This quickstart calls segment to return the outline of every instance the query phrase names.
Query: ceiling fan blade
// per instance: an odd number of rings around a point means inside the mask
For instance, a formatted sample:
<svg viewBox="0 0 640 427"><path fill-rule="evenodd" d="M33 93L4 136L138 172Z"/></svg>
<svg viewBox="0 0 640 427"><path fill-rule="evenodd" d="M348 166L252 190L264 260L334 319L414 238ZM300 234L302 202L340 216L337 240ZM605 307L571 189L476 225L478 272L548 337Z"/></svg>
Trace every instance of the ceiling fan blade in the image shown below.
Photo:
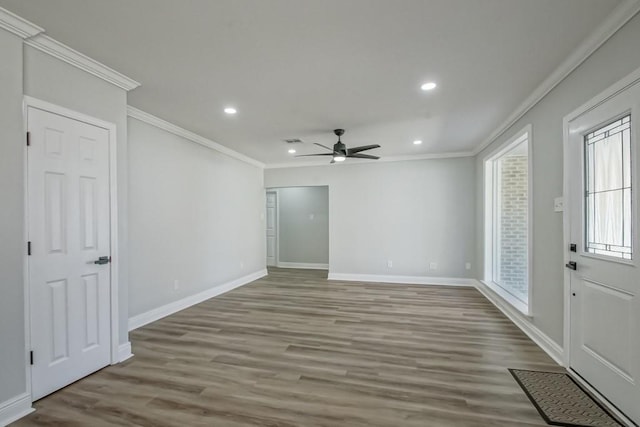
<svg viewBox="0 0 640 427"><path fill-rule="evenodd" d="M319 143L313 143L316 145L327 149L333 152L334 151L333 148L331 148Z"/></svg>
<svg viewBox="0 0 640 427"><path fill-rule="evenodd" d="M358 153L362 151L368 150L376 148L380 148L380 145L376 144L372 145L362 146L350 148L346 151L348 151L348 154L353 154Z"/></svg>
<svg viewBox="0 0 640 427"><path fill-rule="evenodd" d="M363 154L359 154L355 153L357 154L349 154L345 157L349 158L353 158L372 159L378 159L381 157L371 155Z"/></svg>
<svg viewBox="0 0 640 427"><path fill-rule="evenodd" d="M315 156L332 156L335 154L333 153L321 153L317 154L313 154L301 155L297 155L294 157L298 157Z"/></svg>

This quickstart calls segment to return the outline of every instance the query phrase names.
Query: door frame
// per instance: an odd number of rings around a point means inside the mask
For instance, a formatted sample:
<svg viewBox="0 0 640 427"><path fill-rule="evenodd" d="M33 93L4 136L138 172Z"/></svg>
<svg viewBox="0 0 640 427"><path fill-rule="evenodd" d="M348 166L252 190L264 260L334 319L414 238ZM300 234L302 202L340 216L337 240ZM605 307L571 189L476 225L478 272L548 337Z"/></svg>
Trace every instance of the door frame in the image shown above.
<svg viewBox="0 0 640 427"><path fill-rule="evenodd" d="M119 296L118 265L118 219L117 186L117 126L113 123L98 119L76 111L32 97L25 95L23 101L23 127L25 136L28 129L28 108L34 108L108 130L109 156L110 240L111 271L110 278L110 354L111 364L119 363L119 309L118 300ZM24 240L23 262L25 327L25 361L29 361L29 356L31 349L31 313L29 263L29 257L26 250L26 243L29 237L28 233L29 225L28 149L27 145L23 144L24 149L23 164L24 224L23 232ZM26 362L26 391L32 400L31 365Z"/></svg>
<svg viewBox="0 0 640 427"><path fill-rule="evenodd" d="M570 253L569 249L571 225L571 207L569 202L570 188L570 148L569 123L580 116L608 101L617 95L634 86L640 84L640 67L609 87L564 117L563 123L563 231L564 256L563 261L564 265L570 261ZM571 369L571 348L570 344L571 334L571 275L569 269L564 269L564 286L563 295L564 299L563 310L563 364L573 378L601 399L613 413L625 421L630 421L623 414L587 382ZM635 117L640 111L633 111ZM638 171L637 164L633 171Z"/></svg>

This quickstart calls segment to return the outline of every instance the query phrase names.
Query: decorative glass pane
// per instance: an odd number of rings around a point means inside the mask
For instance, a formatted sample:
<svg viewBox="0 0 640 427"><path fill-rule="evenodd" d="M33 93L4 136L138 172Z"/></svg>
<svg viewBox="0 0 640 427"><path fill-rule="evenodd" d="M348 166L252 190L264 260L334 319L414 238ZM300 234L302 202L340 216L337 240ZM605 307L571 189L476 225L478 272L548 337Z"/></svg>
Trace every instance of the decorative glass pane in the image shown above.
<svg viewBox="0 0 640 427"><path fill-rule="evenodd" d="M584 139L585 145L585 198L585 250L590 253L625 259L632 259L631 164L631 141L630 137L631 117L628 115L586 135Z"/></svg>

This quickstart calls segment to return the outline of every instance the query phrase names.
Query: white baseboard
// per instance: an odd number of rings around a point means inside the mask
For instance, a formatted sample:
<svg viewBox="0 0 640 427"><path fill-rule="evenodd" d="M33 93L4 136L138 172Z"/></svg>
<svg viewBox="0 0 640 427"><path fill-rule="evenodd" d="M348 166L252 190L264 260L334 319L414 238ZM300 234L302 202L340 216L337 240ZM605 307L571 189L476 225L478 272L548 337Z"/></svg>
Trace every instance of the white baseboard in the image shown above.
<svg viewBox="0 0 640 427"><path fill-rule="evenodd" d="M418 284L429 285L461 286L468 287L475 285L475 279L461 278L438 277L416 276L387 275L365 274L335 273L329 272L328 276L328 280L350 281L366 282L385 283Z"/></svg>
<svg viewBox="0 0 640 427"><path fill-rule="evenodd" d="M3 427L27 415L35 410L32 406L31 397L27 392L14 397L4 402L0 403L0 427Z"/></svg>
<svg viewBox="0 0 640 427"><path fill-rule="evenodd" d="M124 362L126 360L134 356L132 352L131 343L127 342L119 345L118 352L118 363Z"/></svg>
<svg viewBox="0 0 640 427"><path fill-rule="evenodd" d="M128 325L130 331L134 330L147 324L153 322L204 301L232 290L241 286L247 284L267 275L268 273L266 268L223 284L214 287L199 293L173 302L129 318Z"/></svg>
<svg viewBox="0 0 640 427"><path fill-rule="evenodd" d="M565 366L564 361L563 348L557 343L534 325L517 309L508 303L500 297L492 290L487 286L479 281L475 280L475 287L519 328L554 360L561 366Z"/></svg>
<svg viewBox="0 0 640 427"><path fill-rule="evenodd" d="M284 262L278 262L277 267L282 268L305 269L310 269L329 270L329 264L313 263L306 263Z"/></svg>

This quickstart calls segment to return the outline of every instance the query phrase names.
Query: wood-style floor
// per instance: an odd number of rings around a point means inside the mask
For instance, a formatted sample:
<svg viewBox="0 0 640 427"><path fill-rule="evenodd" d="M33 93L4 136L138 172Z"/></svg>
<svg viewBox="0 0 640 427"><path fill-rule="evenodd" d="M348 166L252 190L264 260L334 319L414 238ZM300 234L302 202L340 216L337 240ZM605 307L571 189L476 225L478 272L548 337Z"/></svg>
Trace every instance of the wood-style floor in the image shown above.
<svg viewBox="0 0 640 427"><path fill-rule="evenodd" d="M156 426L481 426L546 426L506 368L562 370L538 347L473 288L326 281L324 271L271 269L269 276L134 331L130 336L135 357L124 363L106 368L35 403L37 411L15 424L21 426L100 426L123 425Z"/></svg>

